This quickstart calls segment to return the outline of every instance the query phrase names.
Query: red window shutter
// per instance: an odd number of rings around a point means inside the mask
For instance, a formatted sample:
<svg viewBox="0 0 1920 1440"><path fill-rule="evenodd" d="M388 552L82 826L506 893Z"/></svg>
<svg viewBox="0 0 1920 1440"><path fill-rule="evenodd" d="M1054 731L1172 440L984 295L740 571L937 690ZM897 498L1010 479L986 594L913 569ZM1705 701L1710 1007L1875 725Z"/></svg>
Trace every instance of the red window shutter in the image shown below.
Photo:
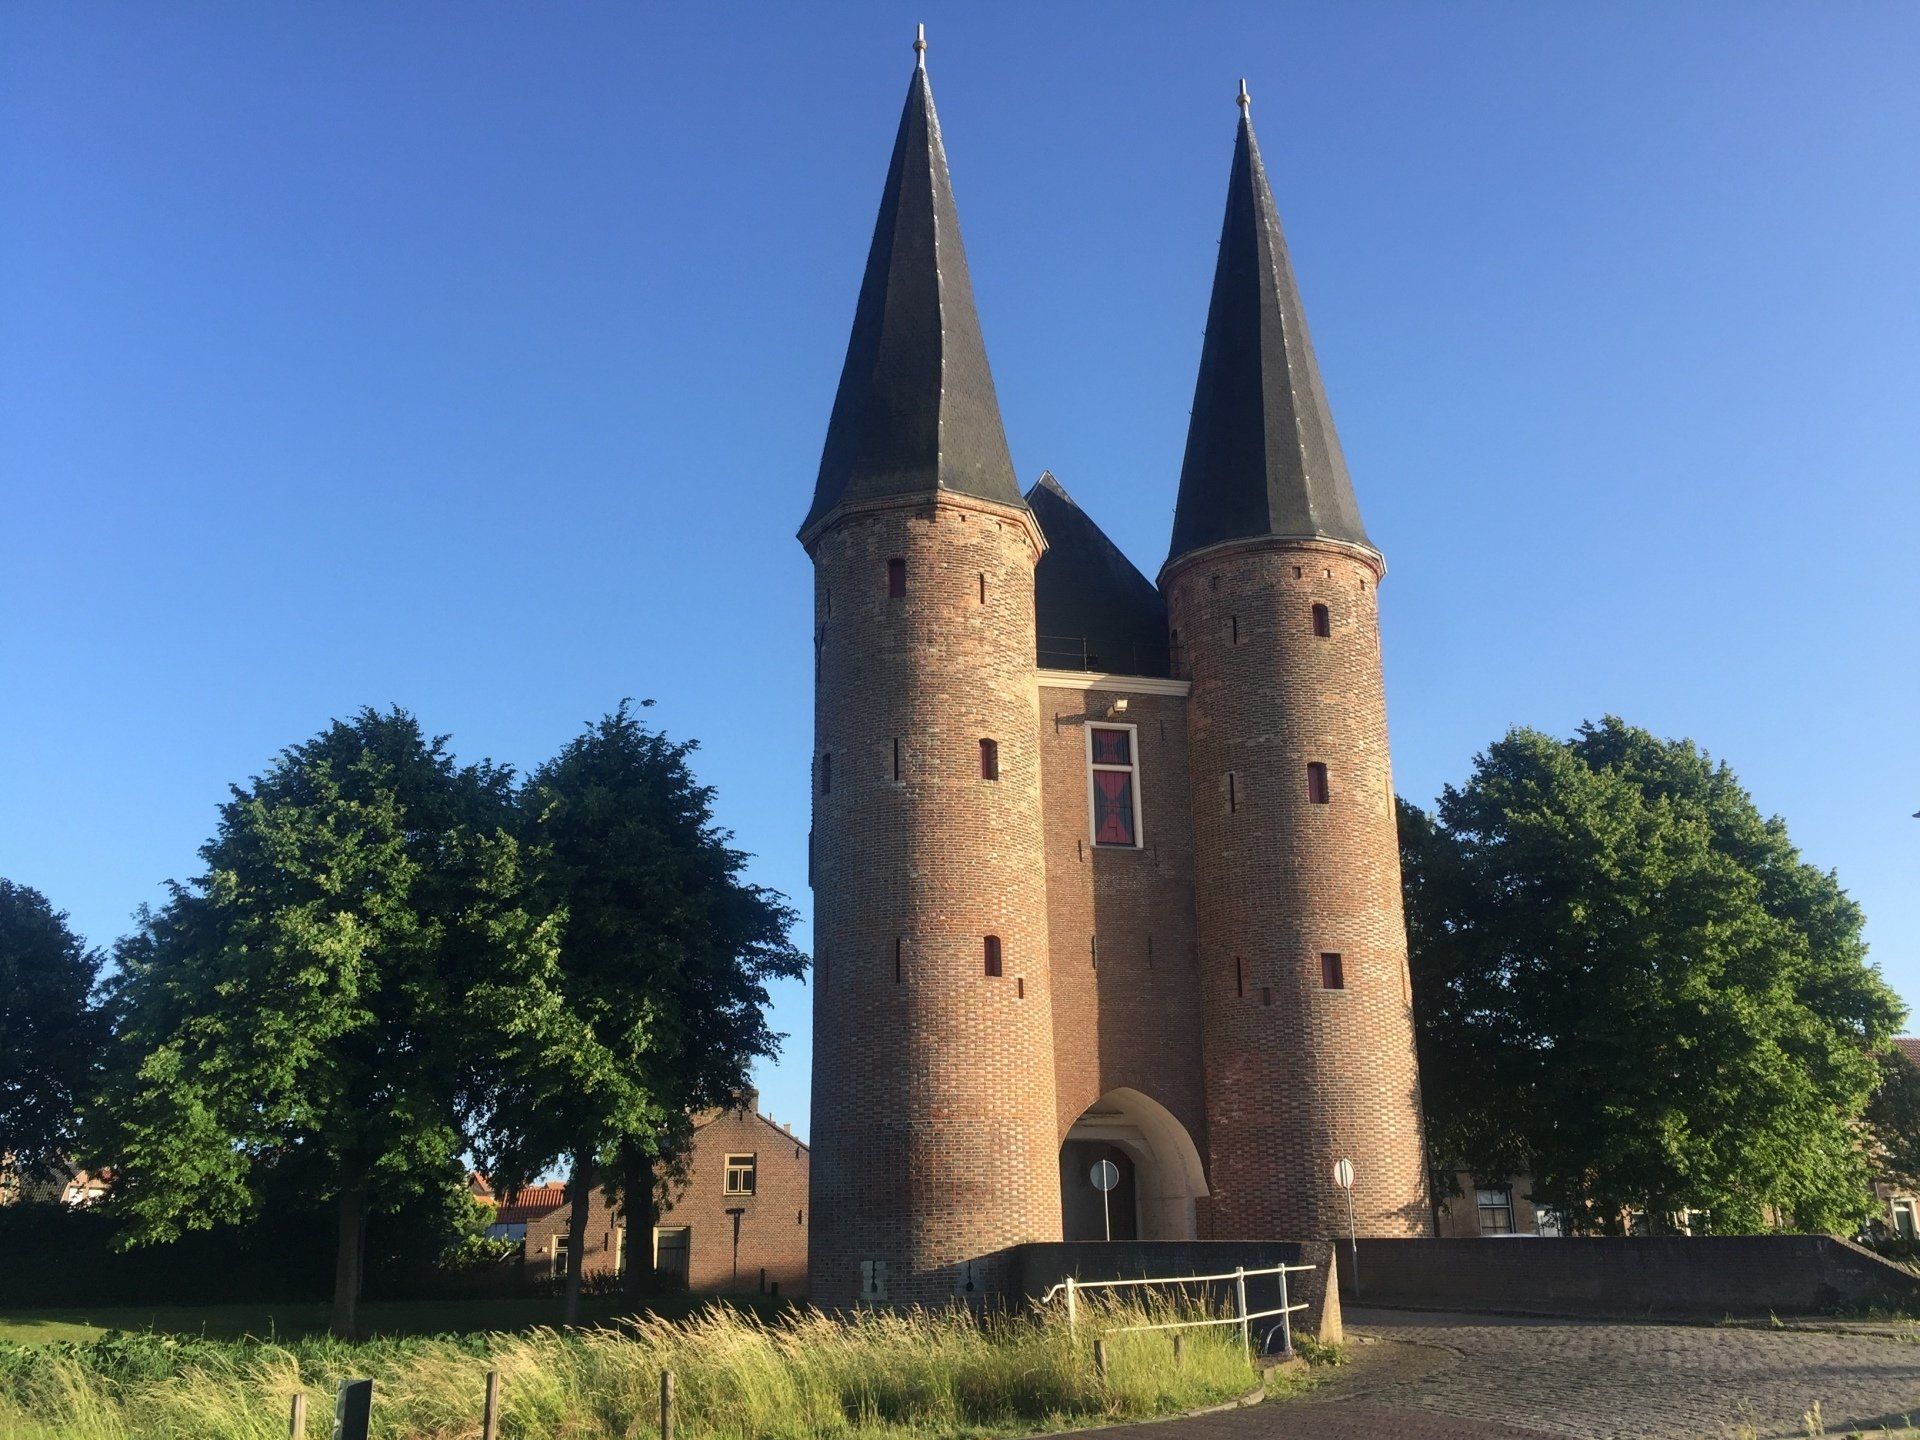
<svg viewBox="0 0 1920 1440"><path fill-rule="evenodd" d="M1095 771L1093 775L1095 806L1095 842L1101 845L1132 846L1135 842L1132 778L1129 773L1121 771Z"/></svg>
<svg viewBox="0 0 1920 1440"><path fill-rule="evenodd" d="M1131 733L1127 730L1095 728L1092 733L1092 759L1094 764L1109 765L1131 765Z"/></svg>

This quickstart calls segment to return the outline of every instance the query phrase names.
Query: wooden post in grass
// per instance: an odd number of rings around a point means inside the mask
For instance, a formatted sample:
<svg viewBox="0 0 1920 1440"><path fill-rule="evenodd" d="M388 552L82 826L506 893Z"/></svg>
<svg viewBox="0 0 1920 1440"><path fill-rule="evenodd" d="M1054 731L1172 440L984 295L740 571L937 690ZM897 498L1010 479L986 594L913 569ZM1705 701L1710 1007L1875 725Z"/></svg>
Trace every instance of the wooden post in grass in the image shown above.
<svg viewBox="0 0 1920 1440"><path fill-rule="evenodd" d="M371 1379L348 1379L341 1382L337 1393L334 1423L331 1440L369 1440L371 1405L374 1383Z"/></svg>
<svg viewBox="0 0 1920 1440"><path fill-rule="evenodd" d="M1184 1364L1184 1335L1177 1331L1172 1335L1173 1363L1176 1368L1182 1368Z"/></svg>
<svg viewBox="0 0 1920 1440"><path fill-rule="evenodd" d="M482 1434L482 1440L498 1440L500 1373L497 1368L488 1370L485 1379Z"/></svg>
<svg viewBox="0 0 1920 1440"><path fill-rule="evenodd" d="M295 1392L291 1398L289 1418L289 1440L303 1440L306 1428L307 1397L304 1392Z"/></svg>
<svg viewBox="0 0 1920 1440"><path fill-rule="evenodd" d="M663 1369L661 1373L660 1388L660 1440L673 1440L673 1408L675 1385L673 1372Z"/></svg>
<svg viewBox="0 0 1920 1440"><path fill-rule="evenodd" d="M1096 1372L1102 1383L1108 1379L1108 1358L1105 1338L1096 1338L1093 1343L1093 1353Z"/></svg>

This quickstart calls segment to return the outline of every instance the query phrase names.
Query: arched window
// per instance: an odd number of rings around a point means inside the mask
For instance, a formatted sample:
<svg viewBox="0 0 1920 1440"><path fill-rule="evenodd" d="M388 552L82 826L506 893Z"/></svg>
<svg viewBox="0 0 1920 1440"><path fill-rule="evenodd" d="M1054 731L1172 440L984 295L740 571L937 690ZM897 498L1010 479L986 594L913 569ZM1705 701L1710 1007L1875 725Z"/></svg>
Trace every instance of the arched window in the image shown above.
<svg viewBox="0 0 1920 1440"><path fill-rule="evenodd" d="M984 970L986 977L999 978L1003 973L1001 941L999 937L990 935L984 938Z"/></svg>
<svg viewBox="0 0 1920 1440"><path fill-rule="evenodd" d="M984 780L996 780L1000 779L997 741L983 737L979 742L980 777Z"/></svg>
<svg viewBox="0 0 1920 1440"><path fill-rule="evenodd" d="M1312 607L1312 629L1315 636L1321 638L1329 638L1331 634L1330 611L1325 603L1315 603Z"/></svg>

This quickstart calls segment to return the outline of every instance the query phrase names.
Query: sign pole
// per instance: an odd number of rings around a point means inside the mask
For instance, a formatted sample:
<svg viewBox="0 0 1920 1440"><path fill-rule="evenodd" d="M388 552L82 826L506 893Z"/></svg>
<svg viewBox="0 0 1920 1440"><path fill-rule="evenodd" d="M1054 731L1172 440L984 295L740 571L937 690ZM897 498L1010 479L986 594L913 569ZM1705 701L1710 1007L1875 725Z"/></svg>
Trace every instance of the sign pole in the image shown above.
<svg viewBox="0 0 1920 1440"><path fill-rule="evenodd" d="M1357 1231L1353 1198L1354 1168L1350 1159L1343 1157L1336 1161L1333 1172L1334 1181L1345 1193L1349 1215L1349 1230L1350 1256L1353 1292L1356 1301L1360 1296L1357 1251Z"/></svg>

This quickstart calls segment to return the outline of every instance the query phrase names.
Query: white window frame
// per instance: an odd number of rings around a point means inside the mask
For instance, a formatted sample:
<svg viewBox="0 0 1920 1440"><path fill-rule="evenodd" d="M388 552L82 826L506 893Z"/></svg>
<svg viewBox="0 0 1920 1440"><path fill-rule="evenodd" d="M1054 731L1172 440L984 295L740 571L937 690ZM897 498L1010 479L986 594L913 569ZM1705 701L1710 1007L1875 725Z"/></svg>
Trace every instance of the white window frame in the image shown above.
<svg viewBox="0 0 1920 1440"><path fill-rule="evenodd" d="M723 1173L723 1194L752 1197L757 1191L757 1152L727 1153ZM736 1161L745 1163L739 1167L746 1172L747 1182L745 1188L735 1188Z"/></svg>
<svg viewBox="0 0 1920 1440"><path fill-rule="evenodd" d="M1137 850L1144 849L1143 808L1140 753L1137 724L1108 722L1104 720L1089 720L1085 727L1086 785L1090 844L1097 850L1112 851L1131 848ZM1097 805L1094 778L1096 770L1129 772L1131 779L1134 839L1131 846L1102 843L1097 838ZM1094 762L1093 736L1096 729L1125 731L1129 733L1128 750L1132 762L1125 766Z"/></svg>
<svg viewBox="0 0 1920 1440"><path fill-rule="evenodd" d="M1513 1186L1509 1183L1497 1185L1481 1185L1476 1183L1475 1199L1476 1205L1477 1233L1483 1235L1511 1235L1517 1233L1517 1209ZM1506 1224L1504 1229L1491 1230L1486 1227L1487 1211L1505 1212ZM1491 1204L1485 1197L1498 1197Z"/></svg>
<svg viewBox="0 0 1920 1440"><path fill-rule="evenodd" d="M570 1235L563 1232L555 1235L553 1239L550 1263L550 1271L553 1278L563 1278L567 1273L567 1267L573 1260Z"/></svg>

